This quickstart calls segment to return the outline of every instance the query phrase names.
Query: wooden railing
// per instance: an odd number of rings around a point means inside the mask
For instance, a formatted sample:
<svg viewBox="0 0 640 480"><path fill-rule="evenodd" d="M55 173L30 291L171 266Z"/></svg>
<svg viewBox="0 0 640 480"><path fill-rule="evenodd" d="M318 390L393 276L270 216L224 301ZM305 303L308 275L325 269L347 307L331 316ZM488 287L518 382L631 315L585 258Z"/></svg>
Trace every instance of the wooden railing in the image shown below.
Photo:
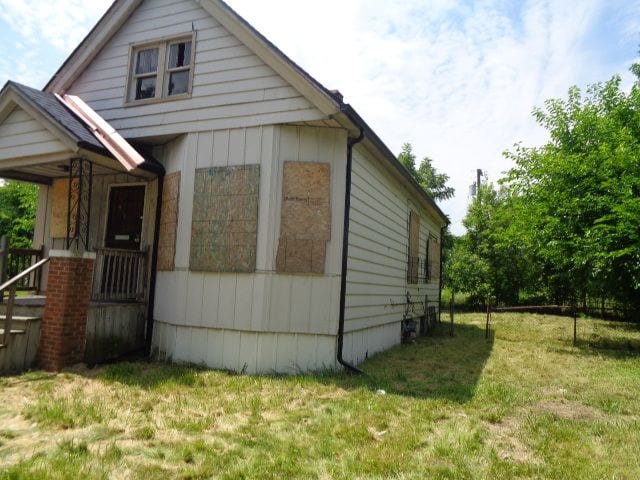
<svg viewBox="0 0 640 480"><path fill-rule="evenodd" d="M40 261L44 256L44 248L37 249L15 248L10 248L7 241L6 236L0 237L0 283L3 283L8 278L12 278ZM41 269L32 270L29 275L21 277L16 286L16 291L32 291L39 295L41 287ZM0 291L0 302L4 298L2 289Z"/></svg>
<svg viewBox="0 0 640 480"><path fill-rule="evenodd" d="M143 251L108 248L95 248L96 254L92 299L96 301L144 301L146 293L147 273L147 252Z"/></svg>
<svg viewBox="0 0 640 480"><path fill-rule="evenodd" d="M0 286L0 291L9 290L9 294L5 313L4 328L1 344L7 346L11 340L11 327L13 316L13 309L18 283L36 271L37 271L50 260L46 258L39 261L35 264L29 267Z"/></svg>

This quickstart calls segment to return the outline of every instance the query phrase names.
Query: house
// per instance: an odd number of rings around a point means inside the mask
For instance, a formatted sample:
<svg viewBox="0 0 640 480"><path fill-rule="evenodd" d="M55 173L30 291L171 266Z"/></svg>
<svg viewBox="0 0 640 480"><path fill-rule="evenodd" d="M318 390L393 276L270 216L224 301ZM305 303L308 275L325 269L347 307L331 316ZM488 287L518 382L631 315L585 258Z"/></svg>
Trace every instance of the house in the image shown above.
<svg viewBox="0 0 640 480"><path fill-rule="evenodd" d="M34 246L44 245L44 257L52 259L43 269L41 290L45 293L38 358L41 365L52 370L80 360L98 360L143 346L158 358L247 372L290 372L355 366L369 356L401 342L403 335L427 330L439 307L441 233L448 219L340 93L326 89L267 40L221 0L117 0L41 91L8 81L0 93L0 176L40 184Z"/></svg>

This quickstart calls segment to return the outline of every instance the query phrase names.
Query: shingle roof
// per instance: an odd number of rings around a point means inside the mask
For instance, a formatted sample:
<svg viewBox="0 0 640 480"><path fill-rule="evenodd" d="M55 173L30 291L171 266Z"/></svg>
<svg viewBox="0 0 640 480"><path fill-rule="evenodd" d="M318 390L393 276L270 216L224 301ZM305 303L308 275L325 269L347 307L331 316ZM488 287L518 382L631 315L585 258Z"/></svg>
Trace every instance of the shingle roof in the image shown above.
<svg viewBox="0 0 640 480"><path fill-rule="evenodd" d="M13 81L8 81L6 86L11 86L24 96L57 124L66 130L75 141L83 146L104 151L104 147L84 123L73 114L55 95L31 88Z"/></svg>

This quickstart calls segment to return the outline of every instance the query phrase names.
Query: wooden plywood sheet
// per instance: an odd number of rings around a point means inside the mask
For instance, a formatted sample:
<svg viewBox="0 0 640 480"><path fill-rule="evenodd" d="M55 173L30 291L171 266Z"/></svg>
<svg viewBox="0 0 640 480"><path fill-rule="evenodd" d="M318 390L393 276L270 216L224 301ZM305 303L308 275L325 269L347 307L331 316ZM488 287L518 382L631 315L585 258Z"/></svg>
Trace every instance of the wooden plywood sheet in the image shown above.
<svg viewBox="0 0 640 480"><path fill-rule="evenodd" d="M69 199L69 179L54 179L52 186L52 214L50 230L50 234L52 238L67 238L67 231ZM71 199L71 206L76 205L70 217L75 218L77 211L77 196ZM75 237L75 222L71 221L71 228L70 237ZM72 191L78 192L77 186L78 178L72 179L73 187Z"/></svg>
<svg viewBox="0 0 640 480"><path fill-rule="evenodd" d="M410 210L409 221L409 233L408 264L408 283L417 283L419 274L419 240L420 218L416 212Z"/></svg>
<svg viewBox="0 0 640 480"><path fill-rule="evenodd" d="M257 238L258 200L260 174L259 165L239 166L205 168L196 170L195 178L190 261L190 269L196 271L227 272L255 272L255 265Z"/></svg>
<svg viewBox="0 0 640 480"><path fill-rule="evenodd" d="M180 172L175 172L165 176L163 182L161 213L159 229L157 269L164 271L174 270L174 263L176 244L176 237L181 174L180 176Z"/></svg>
<svg viewBox="0 0 640 480"><path fill-rule="evenodd" d="M276 271L286 273L324 273L326 250L326 242L331 238L330 171L330 164L324 163L284 162L281 220L281 228L276 263Z"/></svg>
<svg viewBox="0 0 640 480"><path fill-rule="evenodd" d="M428 250L428 259L430 271L430 280L432 281L436 280L440 278L440 246L437 238L432 235L429 235L428 244L427 246Z"/></svg>

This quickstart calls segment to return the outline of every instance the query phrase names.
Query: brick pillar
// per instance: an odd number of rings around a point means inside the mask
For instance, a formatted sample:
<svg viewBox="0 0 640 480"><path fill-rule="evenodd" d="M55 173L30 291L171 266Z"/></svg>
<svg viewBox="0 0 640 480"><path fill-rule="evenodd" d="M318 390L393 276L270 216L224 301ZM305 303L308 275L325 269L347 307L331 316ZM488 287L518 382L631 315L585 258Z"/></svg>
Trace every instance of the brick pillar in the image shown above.
<svg viewBox="0 0 640 480"><path fill-rule="evenodd" d="M93 270L95 258L95 253L58 250L51 250L49 254L50 260L48 268L48 275L46 296L38 355L38 363L44 370L57 371L64 367L83 361L86 341L86 330L88 307L91 295Z"/></svg>

